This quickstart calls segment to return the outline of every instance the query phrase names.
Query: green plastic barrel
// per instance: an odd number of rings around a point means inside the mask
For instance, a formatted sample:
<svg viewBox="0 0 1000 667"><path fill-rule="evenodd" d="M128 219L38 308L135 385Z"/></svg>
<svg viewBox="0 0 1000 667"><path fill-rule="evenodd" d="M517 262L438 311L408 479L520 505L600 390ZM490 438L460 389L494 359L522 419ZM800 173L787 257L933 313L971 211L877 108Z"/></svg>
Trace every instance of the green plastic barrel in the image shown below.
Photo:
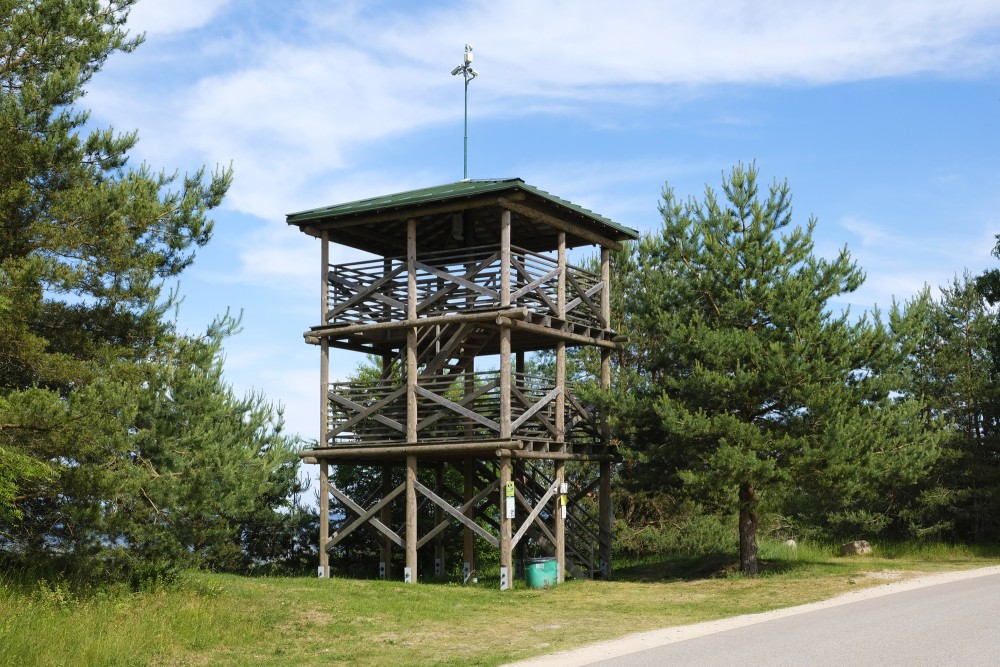
<svg viewBox="0 0 1000 667"><path fill-rule="evenodd" d="M545 558L533 558L526 561L525 573L527 586L537 589L556 585L558 582L558 563L554 557L547 557Z"/></svg>

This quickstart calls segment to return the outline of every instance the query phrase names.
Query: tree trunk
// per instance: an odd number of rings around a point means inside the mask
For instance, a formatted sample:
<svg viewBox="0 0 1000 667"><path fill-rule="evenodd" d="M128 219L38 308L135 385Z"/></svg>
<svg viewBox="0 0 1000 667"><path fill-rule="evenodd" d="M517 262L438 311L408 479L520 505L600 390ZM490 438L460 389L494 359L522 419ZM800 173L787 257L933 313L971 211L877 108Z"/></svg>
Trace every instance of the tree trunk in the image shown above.
<svg viewBox="0 0 1000 667"><path fill-rule="evenodd" d="M750 576L756 576L759 572L756 535L758 522L756 511L756 494L753 485L748 482L740 483L739 494L740 511L739 518L740 558L740 571L744 574Z"/></svg>

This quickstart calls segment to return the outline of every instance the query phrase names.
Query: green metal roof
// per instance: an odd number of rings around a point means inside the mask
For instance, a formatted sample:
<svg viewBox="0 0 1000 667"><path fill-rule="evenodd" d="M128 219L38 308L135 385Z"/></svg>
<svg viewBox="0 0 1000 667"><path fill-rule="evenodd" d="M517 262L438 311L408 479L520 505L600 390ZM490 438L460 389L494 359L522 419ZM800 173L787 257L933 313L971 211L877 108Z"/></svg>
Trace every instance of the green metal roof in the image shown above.
<svg viewBox="0 0 1000 667"><path fill-rule="evenodd" d="M624 226L594 212L527 184L519 178L499 179L469 180L355 201L288 214L287 223L303 227L309 222L321 220L331 222L341 219L367 214L387 212L399 209L491 194L520 191L536 196L556 206L577 214L617 232L613 235L621 239L638 239L638 231Z"/></svg>

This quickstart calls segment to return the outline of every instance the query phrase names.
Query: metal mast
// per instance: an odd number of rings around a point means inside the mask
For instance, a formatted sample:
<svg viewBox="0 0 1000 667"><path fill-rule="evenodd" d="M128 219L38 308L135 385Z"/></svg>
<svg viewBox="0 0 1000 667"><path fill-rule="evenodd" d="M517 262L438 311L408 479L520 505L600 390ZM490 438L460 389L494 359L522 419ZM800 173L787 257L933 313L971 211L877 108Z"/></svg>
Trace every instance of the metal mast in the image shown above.
<svg viewBox="0 0 1000 667"><path fill-rule="evenodd" d="M463 62L452 70L451 75L457 75L462 74L464 79L465 86L464 105L464 126L463 149L463 180L468 180L468 92L469 82L478 76L478 72L471 67L473 59L473 50L472 45L466 44Z"/></svg>

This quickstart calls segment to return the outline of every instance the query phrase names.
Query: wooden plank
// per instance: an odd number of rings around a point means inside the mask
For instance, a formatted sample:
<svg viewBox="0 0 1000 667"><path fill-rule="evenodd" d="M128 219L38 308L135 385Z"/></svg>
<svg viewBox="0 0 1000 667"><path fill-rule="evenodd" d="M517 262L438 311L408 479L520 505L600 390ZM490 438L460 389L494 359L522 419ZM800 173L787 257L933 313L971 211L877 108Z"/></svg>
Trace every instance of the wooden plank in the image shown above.
<svg viewBox="0 0 1000 667"><path fill-rule="evenodd" d="M461 405L442 396L436 394L422 387L416 386L414 392L418 395L433 401L452 411L475 421L495 431L500 432L501 438L509 437L509 433L505 434L502 432L501 425L494 421L473 411L466 408ZM411 440L416 440L415 435Z"/></svg>
<svg viewBox="0 0 1000 667"><path fill-rule="evenodd" d="M548 273L528 283L516 291L511 295L511 299L515 301L526 294L537 289L540 286L558 277L559 269L555 268ZM541 290L537 290L541 298L551 307L554 313L557 307L550 300L547 294ZM523 266L515 260L515 265L520 273L524 275L526 279L530 280L531 276L527 274L526 270L523 270Z"/></svg>
<svg viewBox="0 0 1000 667"><path fill-rule="evenodd" d="M499 198L500 205L523 216L545 224L557 230L562 231L585 240L593 244L619 251L623 248L622 244L607 237L575 224L542 212L525 205L514 202L507 198Z"/></svg>
<svg viewBox="0 0 1000 667"><path fill-rule="evenodd" d="M562 395L562 387L557 387L541 398L533 405L522 413L510 427L512 433L518 429L522 424L530 419L540 410L550 403L556 397ZM547 429L554 435L556 434L555 426L551 425L546 420L541 419ZM523 399L524 394L517 392Z"/></svg>
<svg viewBox="0 0 1000 667"><path fill-rule="evenodd" d="M457 509L418 481L415 481L414 488L436 505L440 507L453 518L472 530L489 542L493 547L499 547L499 542L496 537L489 533L475 522L468 519L463 513L464 510Z"/></svg>
<svg viewBox="0 0 1000 667"><path fill-rule="evenodd" d="M330 486L330 493L340 502L346 506L358 516L356 520L336 533L325 545L325 550L329 550L358 527L367 523L379 531L398 546L403 546L403 540L392 530L373 517L385 506L397 497L405 488L405 484L401 484L388 495L383 498L377 503L367 510L353 500L334 486Z"/></svg>
<svg viewBox="0 0 1000 667"><path fill-rule="evenodd" d="M557 306L543 290L536 290L536 293L546 305L553 313L556 311ZM512 257L511 262L512 266L516 269L519 274L523 276L527 280L531 280L531 276L520 262L516 259Z"/></svg>
<svg viewBox="0 0 1000 667"><path fill-rule="evenodd" d="M482 395L491 391L499 386L499 380L494 380L477 388L473 393L464 395L462 399L458 404L463 407L468 403L472 402ZM417 430L419 431L448 415L440 411L420 421L417 426ZM492 426L490 426L494 430L499 429ZM496 421L490 423L496 425ZM469 418L475 420L474 416Z"/></svg>
<svg viewBox="0 0 1000 667"><path fill-rule="evenodd" d="M575 309L581 302L585 303L604 329L609 328L609 324L602 311L601 307L593 302L591 298L592 295L603 291L603 283L599 283L588 290L586 290L580 285L572 274L568 273L567 278L576 291L577 297L567 305L566 310L567 313Z"/></svg>
<svg viewBox="0 0 1000 667"><path fill-rule="evenodd" d="M389 273L368 285L339 276L331 271L329 277L329 282L340 286L353 295L343 303L339 304L327 314L327 320L332 319L349 308L363 301L367 298L398 309L402 311L406 309L406 304L378 291L382 286L391 281L405 270L406 266L401 264Z"/></svg>
<svg viewBox="0 0 1000 667"><path fill-rule="evenodd" d="M416 267L425 272L431 274L448 281L454 286L447 292L454 291L458 286L465 287L471 291L476 292L499 301L499 294L494 290L492 290L469 279L479 274L470 272L465 276L460 277L422 262L417 262ZM431 295L418 306L418 311L425 308L425 304L432 299L437 300L444 297L438 297L435 295L448 288L442 288L442 290Z"/></svg>
<svg viewBox="0 0 1000 667"><path fill-rule="evenodd" d="M452 358L453 354L465 341L469 333L475 328L474 325L467 323L461 323L440 348L440 350L434 358L427 362L419 377L426 378L433 376L445 363Z"/></svg>
<svg viewBox="0 0 1000 667"><path fill-rule="evenodd" d="M335 392L329 392L329 400L359 413L337 428L328 432L328 435L337 435L370 416L375 420L401 433L405 433L406 429L402 424L381 414L373 414L401 396L407 391L406 387L400 387L382 399L368 407L358 404Z"/></svg>

